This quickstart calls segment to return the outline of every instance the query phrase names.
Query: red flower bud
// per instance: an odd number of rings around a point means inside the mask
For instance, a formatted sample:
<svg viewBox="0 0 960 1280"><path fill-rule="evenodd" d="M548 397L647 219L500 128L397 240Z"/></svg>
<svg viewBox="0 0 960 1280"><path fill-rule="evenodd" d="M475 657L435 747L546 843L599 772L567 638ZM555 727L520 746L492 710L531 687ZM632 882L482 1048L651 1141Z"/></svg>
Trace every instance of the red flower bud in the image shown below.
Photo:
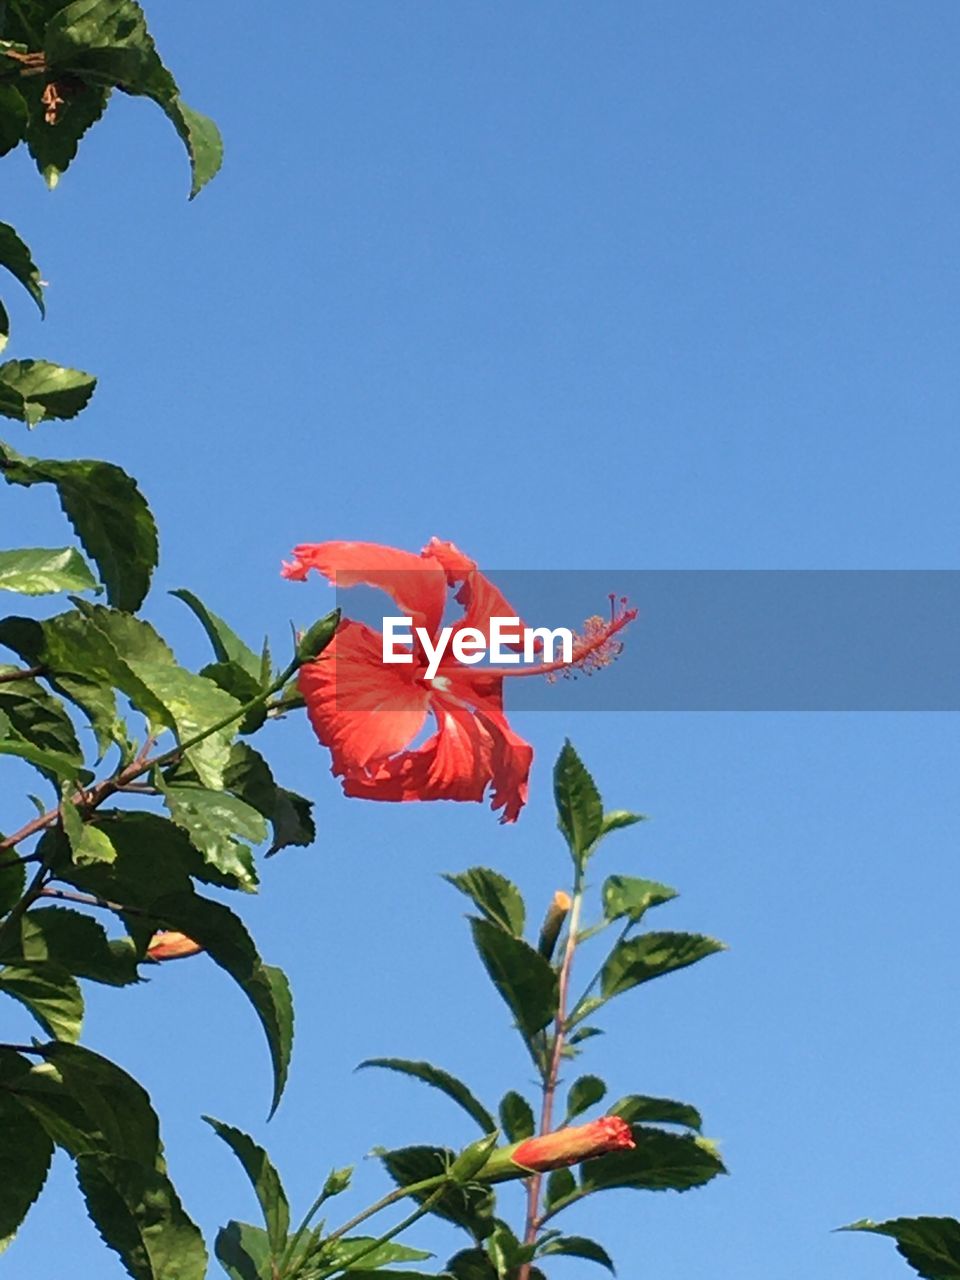
<svg viewBox="0 0 960 1280"><path fill-rule="evenodd" d="M572 1165L584 1160L619 1150L634 1148L636 1144L629 1125L619 1116L606 1116L581 1126L569 1127L521 1142L512 1153L511 1161L527 1170L542 1172Z"/></svg>
<svg viewBox="0 0 960 1280"><path fill-rule="evenodd" d="M190 956L198 953L204 949L191 938L181 932L173 930L161 930L154 934L149 943L146 954L149 959L156 961L163 961Z"/></svg>

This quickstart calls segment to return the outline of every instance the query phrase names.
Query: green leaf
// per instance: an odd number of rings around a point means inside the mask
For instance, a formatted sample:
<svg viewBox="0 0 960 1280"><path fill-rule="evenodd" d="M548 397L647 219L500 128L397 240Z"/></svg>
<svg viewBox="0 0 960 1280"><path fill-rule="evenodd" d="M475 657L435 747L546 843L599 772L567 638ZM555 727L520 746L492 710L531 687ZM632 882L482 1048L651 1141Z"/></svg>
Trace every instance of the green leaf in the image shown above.
<svg viewBox="0 0 960 1280"><path fill-rule="evenodd" d="M695 963L708 956L727 949L723 943L703 935L671 932L650 932L618 944L611 953L603 967L601 975L601 991L604 999L610 999L633 987Z"/></svg>
<svg viewBox="0 0 960 1280"><path fill-rule="evenodd" d="M125 670L113 650L95 626L75 610L48 618L42 623L29 618L11 617L0 620L0 642L15 651L27 663L44 666L44 678L60 693L76 705L90 719L101 755L112 742L126 744L125 726L118 717L114 685Z"/></svg>
<svg viewBox="0 0 960 1280"><path fill-rule="evenodd" d="M603 811L600 795L593 780L568 739L562 748L554 769L554 792L560 830L564 835L576 862L583 862L602 833Z"/></svg>
<svg viewBox="0 0 960 1280"><path fill-rule="evenodd" d="M186 786L165 786L164 799L173 820L188 836L208 864L235 881L238 886L248 892L256 892L258 878L251 848L240 841L246 839L258 844L266 838L266 826L261 817L253 808L225 792Z"/></svg>
<svg viewBox="0 0 960 1280"><path fill-rule="evenodd" d="M0 971L0 991L16 999L25 1006L48 1034L59 1040L76 1041L79 1037L84 1009L81 991L75 979L64 969L54 964L22 963L4 966Z"/></svg>
<svg viewBox="0 0 960 1280"><path fill-rule="evenodd" d="M178 97L164 105L164 110L173 123L187 150L190 161L192 178L190 199L194 198L200 191L218 172L222 165L223 155L223 143L219 129L213 120L189 107Z"/></svg>
<svg viewBox="0 0 960 1280"><path fill-rule="evenodd" d="M75 805L69 800L65 793L61 803L61 818L64 832L71 849L72 861L79 866L101 862L113 862L116 852L108 837L102 830L84 821Z"/></svg>
<svg viewBox="0 0 960 1280"><path fill-rule="evenodd" d="M466 1229L479 1241L485 1238L494 1228L493 1217L494 1195L490 1188L474 1185L450 1185L431 1207L431 1212ZM455 1158L455 1153L445 1149L426 1146L412 1146L400 1149L377 1152L388 1173L398 1186L407 1186L448 1172ZM427 1191L413 1193L413 1198L421 1204L434 1193Z"/></svg>
<svg viewBox="0 0 960 1280"><path fill-rule="evenodd" d="M479 1126L483 1134L488 1134L498 1127L491 1115L464 1084L451 1074L424 1061L413 1061L397 1058L371 1058L360 1063L358 1069L377 1066L416 1078L441 1091L464 1109Z"/></svg>
<svg viewBox="0 0 960 1280"><path fill-rule="evenodd" d="M155 101L173 123L189 154L192 176L191 199L218 170L222 159L222 144L217 126L182 103L174 78L160 60L139 5L132 0L76 0L53 15L45 29L45 50L49 66L59 72L70 72L89 82L119 86L127 93L146 96Z"/></svg>
<svg viewBox="0 0 960 1280"><path fill-rule="evenodd" d="M47 186L52 190L76 156L80 141L86 132L103 114L110 96L110 89L74 78L58 84L58 91L62 100L58 107L56 123L51 125L46 119L46 108L41 99L44 84L39 79L20 82L28 103L30 117L26 132L27 148Z"/></svg>
<svg viewBox="0 0 960 1280"><path fill-rule="evenodd" d="M0 156L7 154L21 142L26 131L28 114L26 101L19 88L11 84L0 84Z"/></svg>
<svg viewBox="0 0 960 1280"><path fill-rule="evenodd" d="M313 842L317 833L311 816L312 802L277 785L265 759L247 743L235 743L231 751L230 762L225 777L226 788L272 823L273 837L266 856L271 856L288 845L306 846Z"/></svg>
<svg viewBox="0 0 960 1280"><path fill-rule="evenodd" d="M24 739L8 735L0 740L0 754L16 756L29 762L45 773L62 779L91 781L93 775L79 766L75 758L49 749L41 749Z"/></svg>
<svg viewBox="0 0 960 1280"><path fill-rule="evenodd" d="M487 920L472 918L470 922L475 946L495 986L515 1017L518 1027L528 1041L556 1017L558 1005L558 977L552 966L532 947Z"/></svg>
<svg viewBox="0 0 960 1280"><path fill-rule="evenodd" d="M4 866L0 867L0 917L5 916L21 897L24 891L26 883L26 866L21 862L11 862Z"/></svg>
<svg viewBox="0 0 960 1280"><path fill-rule="evenodd" d="M266 1034L273 1067L274 1087L271 1114L277 1109L287 1077L293 1037L293 1010L288 981L281 970L263 964L252 940L239 918L225 906L194 894L185 893L162 898L153 904L159 918L169 927L182 931L202 946L216 963L234 978L254 1007Z"/></svg>
<svg viewBox="0 0 960 1280"><path fill-rule="evenodd" d="M877 1223L867 1219L840 1228L845 1231L864 1231L887 1236L895 1240L898 1251L924 1280L960 1280L960 1222L950 1217L921 1216L913 1218L899 1218Z"/></svg>
<svg viewBox="0 0 960 1280"><path fill-rule="evenodd" d="M137 944L137 954L141 957L155 929L162 923L156 913L155 904L163 897L192 892L191 877L226 888L240 888L235 878L220 873L206 862L184 833L167 818L151 812L101 809L98 813L98 827L107 833L116 852L114 863L76 867L66 860L57 858L55 865L57 878L106 900L127 905L133 913L117 912ZM49 832L44 841L56 839L57 832ZM47 843L41 843L40 852L47 852Z"/></svg>
<svg viewBox="0 0 960 1280"><path fill-rule="evenodd" d="M458 874L444 874L443 878L470 899L487 920L516 937L522 936L525 919L525 909L523 899L518 888L509 880L497 872L484 867L475 867Z"/></svg>
<svg viewBox="0 0 960 1280"><path fill-rule="evenodd" d="M614 1152L583 1163L577 1198L608 1188L629 1188L641 1190L684 1190L703 1185L726 1170L713 1145L705 1139L635 1126L632 1131L637 1146L632 1150Z"/></svg>
<svg viewBox="0 0 960 1280"><path fill-rule="evenodd" d="M75 548L29 549L4 551L0 552L0 589L31 595L53 594L58 592L96 590L97 583L83 558Z"/></svg>
<svg viewBox="0 0 960 1280"><path fill-rule="evenodd" d="M316 826L312 816L313 802L298 794L278 786L276 790L276 800L274 810L269 816L273 830L273 839L265 857L271 857L284 848L292 846L307 847L316 840Z"/></svg>
<svg viewBox="0 0 960 1280"><path fill-rule="evenodd" d="M451 1275L456 1280L498 1280L498 1271L486 1252L478 1248L460 1251L448 1261L443 1276ZM529 1272L529 1280L546 1280L543 1274L537 1267L530 1267Z"/></svg>
<svg viewBox="0 0 960 1280"><path fill-rule="evenodd" d="M21 933L17 957L11 957L9 945L2 955L4 959L21 958L31 962L52 962L75 976L118 987L139 982L135 951L130 940L110 941L99 922L73 909L60 907L49 907L30 911L21 919Z"/></svg>
<svg viewBox="0 0 960 1280"><path fill-rule="evenodd" d="M508 1091L501 1100L499 1111L501 1127L508 1141L512 1143L532 1137L535 1132L535 1119L533 1111L528 1101L515 1091Z"/></svg>
<svg viewBox="0 0 960 1280"><path fill-rule="evenodd" d="M596 1242L588 1238L579 1236L563 1236L549 1241L539 1248L537 1256L541 1257L553 1255L569 1256L592 1261L607 1268L614 1275L615 1267L608 1253Z"/></svg>
<svg viewBox="0 0 960 1280"><path fill-rule="evenodd" d="M215 1254L223 1269L231 1280L274 1280L275 1276L271 1247L267 1233L262 1229L247 1223L231 1220L226 1227L220 1229L215 1240ZM289 1274L296 1275L295 1269Z"/></svg>
<svg viewBox="0 0 960 1280"><path fill-rule="evenodd" d="M545 1196L546 1207L551 1210L557 1205L568 1200L576 1191L576 1179L569 1168L561 1168L551 1171L548 1175Z"/></svg>
<svg viewBox="0 0 960 1280"><path fill-rule="evenodd" d="M604 813L601 825L601 837L605 836L615 830L622 829L647 820L646 815L624 810L616 810Z"/></svg>
<svg viewBox="0 0 960 1280"><path fill-rule="evenodd" d="M262 685L260 659L219 616L209 610L195 594L182 587L169 593L185 603L199 620L209 640L218 663L232 663L239 666L251 676L258 686Z"/></svg>
<svg viewBox="0 0 960 1280"><path fill-rule="evenodd" d="M207 1253L200 1232L184 1211L172 1185L164 1174L131 1160L104 1154L83 1154L76 1159L78 1181L90 1215L107 1246L118 1254L134 1280L204 1280L207 1264Z"/></svg>
<svg viewBox="0 0 960 1280"><path fill-rule="evenodd" d="M567 1045L574 1046L581 1044L583 1041L605 1033L600 1028L589 1026L581 1026L567 1038Z"/></svg>
<svg viewBox="0 0 960 1280"><path fill-rule="evenodd" d="M621 1099L608 1109L607 1114L620 1117L630 1124L643 1122L656 1124L661 1123L681 1125L699 1131L702 1127L702 1119L698 1110L690 1105L666 1099L639 1095L630 1095Z"/></svg>
<svg viewBox="0 0 960 1280"><path fill-rule="evenodd" d="M34 300L42 316L44 313L43 288L39 268L34 264L29 249L10 224L0 222L0 265L8 270L24 287Z"/></svg>
<svg viewBox="0 0 960 1280"><path fill-rule="evenodd" d="M26 486L48 483L56 487L61 506L88 555L96 564L111 606L131 612L139 608L148 590L151 575L158 561L157 531L153 517L135 482L117 466L94 460L59 461L22 457L3 444L0 448L0 469L8 483Z"/></svg>
<svg viewBox="0 0 960 1280"><path fill-rule="evenodd" d="M655 881L627 876L613 875L605 880L602 890L604 915L609 922L625 916L637 923L649 908L666 903L679 896L675 889Z"/></svg>
<svg viewBox="0 0 960 1280"><path fill-rule="evenodd" d="M377 1274L410 1275L408 1272L382 1272L378 1269L392 1262L420 1261L432 1257L430 1252L391 1242L377 1244L377 1237L347 1237L339 1240L328 1248L322 1248L321 1257L324 1266L336 1264L352 1276L359 1274ZM351 1264L352 1257L358 1259L355 1265Z"/></svg>
<svg viewBox="0 0 960 1280"><path fill-rule="evenodd" d="M575 1080L569 1089L567 1100L566 1124L601 1101L607 1091L606 1083L595 1075L585 1075Z"/></svg>
<svg viewBox="0 0 960 1280"><path fill-rule="evenodd" d="M262 727L267 717L265 700L261 698L262 690L260 684L240 666L234 662L216 662L204 666L199 673L230 695L240 704L244 706L260 698L260 703L248 711L239 723L239 732L246 734L253 734Z"/></svg>
<svg viewBox="0 0 960 1280"><path fill-rule="evenodd" d="M88 373L42 360L27 360L0 363L0 414L24 422L31 428L46 420L70 420L86 407L96 387L96 378Z"/></svg>
<svg viewBox="0 0 960 1280"><path fill-rule="evenodd" d="M25 739L39 749L52 751L70 759L79 771L83 763L83 756L71 721L61 703L53 697L36 681L30 678L19 678L14 680L0 681L0 713L6 718L7 726L18 737ZM0 666L0 674L14 674L14 668Z"/></svg>
<svg viewBox="0 0 960 1280"><path fill-rule="evenodd" d="M165 1172L157 1117L146 1091L132 1076L107 1058L79 1045L62 1043L43 1046L45 1060L54 1067L65 1092L83 1110L83 1135L76 1147L68 1146L74 1157L86 1153L113 1155L150 1169Z"/></svg>
<svg viewBox="0 0 960 1280"><path fill-rule="evenodd" d="M231 1149L239 1160L253 1187L264 1218L273 1255L278 1258L286 1244L290 1218L288 1202L278 1173L264 1149L243 1132L209 1116L203 1116L205 1120Z"/></svg>
<svg viewBox="0 0 960 1280"><path fill-rule="evenodd" d="M0 1252L7 1246L43 1187L53 1154L53 1144L43 1128L29 1111L23 1108L14 1096L0 1089L0 1131L4 1135L0 1147Z"/></svg>
<svg viewBox="0 0 960 1280"><path fill-rule="evenodd" d="M185 749L185 753L204 787L218 789L223 785L240 706L236 700L208 680L172 663L151 662L126 658L127 666L165 710L165 719L175 730L180 743L184 745L203 733L204 738ZM225 721L223 728L214 728Z"/></svg>

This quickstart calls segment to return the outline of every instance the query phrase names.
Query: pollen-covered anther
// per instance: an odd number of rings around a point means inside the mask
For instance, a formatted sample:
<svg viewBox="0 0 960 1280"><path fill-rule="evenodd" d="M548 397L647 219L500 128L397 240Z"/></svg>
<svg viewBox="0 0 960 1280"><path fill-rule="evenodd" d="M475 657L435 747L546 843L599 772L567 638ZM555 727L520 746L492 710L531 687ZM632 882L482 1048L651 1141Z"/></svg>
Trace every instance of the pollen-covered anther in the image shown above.
<svg viewBox="0 0 960 1280"><path fill-rule="evenodd" d="M559 674L565 678L576 677L576 672L583 672L589 676L613 663L623 651L623 644L615 635L637 616L637 610L627 608L627 598L610 593L610 618L594 615L585 620L582 631L573 636L572 661L565 669L548 674L547 679L553 681Z"/></svg>

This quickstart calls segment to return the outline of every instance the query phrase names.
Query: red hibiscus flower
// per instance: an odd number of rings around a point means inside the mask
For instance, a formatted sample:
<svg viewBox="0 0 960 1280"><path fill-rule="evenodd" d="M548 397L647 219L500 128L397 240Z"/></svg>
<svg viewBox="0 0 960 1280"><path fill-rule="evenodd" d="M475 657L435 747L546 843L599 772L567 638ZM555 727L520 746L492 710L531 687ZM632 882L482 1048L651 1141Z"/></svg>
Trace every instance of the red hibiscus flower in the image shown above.
<svg viewBox="0 0 960 1280"><path fill-rule="evenodd" d="M556 673L566 665L558 661L508 670L463 665L447 653L432 679L427 679L427 658L419 641L414 641L412 664L384 664L382 634L357 621L343 619L334 638L318 660L303 664L298 683L319 742L331 750L333 771L348 796L387 801L435 800L440 799L481 801L490 787L492 809L501 811L501 822L515 822L526 799L532 748L512 730L503 712L502 687L505 676ZM304 580L312 568L340 588L361 584L381 589L392 597L401 612L437 642L450 588L465 612L453 629L474 628L489 639L491 617L516 617L516 613L493 584L452 543L433 539L420 555L372 543L338 541L297 546L282 571L287 579ZM574 647L572 667L602 666L621 650L614 636L637 612L613 604L609 621L590 619ZM430 714L436 720L436 732L418 748L410 749Z"/></svg>

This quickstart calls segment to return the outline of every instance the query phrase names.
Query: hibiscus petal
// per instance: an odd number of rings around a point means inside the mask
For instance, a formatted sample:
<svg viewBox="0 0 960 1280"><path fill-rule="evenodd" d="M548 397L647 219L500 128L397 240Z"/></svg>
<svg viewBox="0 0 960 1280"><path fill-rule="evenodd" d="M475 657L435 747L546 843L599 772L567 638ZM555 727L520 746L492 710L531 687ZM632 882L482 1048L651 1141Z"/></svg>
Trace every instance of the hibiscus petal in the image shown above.
<svg viewBox="0 0 960 1280"><path fill-rule="evenodd" d="M500 821L505 824L515 822L527 800L529 775L533 757L533 748L512 729L502 709L502 678L461 668L454 674L445 668L443 675L434 681L433 705L435 710L440 702L448 707L455 702L472 708L479 722L484 725L489 735L492 748L489 761L489 776L492 784L491 807L494 811L502 810Z"/></svg>
<svg viewBox="0 0 960 1280"><path fill-rule="evenodd" d="M299 687L307 705L308 716L320 742L331 750L334 774L341 775L364 770L399 752L422 731L429 703L429 694L417 680L415 666L382 664L382 636L361 623L346 619L341 623L334 638L319 660L303 665L299 675Z"/></svg>
<svg viewBox="0 0 960 1280"><path fill-rule="evenodd" d="M455 598L465 609L464 617L455 625L455 632L467 627L476 628L489 640L490 618L495 617L505 618L518 616L497 587L479 571L476 563L457 548L455 544L434 537L421 552L421 557L434 559L444 567L448 584L458 587Z"/></svg>
<svg viewBox="0 0 960 1280"><path fill-rule="evenodd" d="M318 571L338 588L364 584L384 591L390 595L405 616L411 617L415 626L425 627L433 638L440 627L446 602L446 576L441 564L430 555L420 556L399 549L367 542L331 541L320 544L300 544L293 549L294 561L283 563L282 576L295 580L304 580L311 569Z"/></svg>

